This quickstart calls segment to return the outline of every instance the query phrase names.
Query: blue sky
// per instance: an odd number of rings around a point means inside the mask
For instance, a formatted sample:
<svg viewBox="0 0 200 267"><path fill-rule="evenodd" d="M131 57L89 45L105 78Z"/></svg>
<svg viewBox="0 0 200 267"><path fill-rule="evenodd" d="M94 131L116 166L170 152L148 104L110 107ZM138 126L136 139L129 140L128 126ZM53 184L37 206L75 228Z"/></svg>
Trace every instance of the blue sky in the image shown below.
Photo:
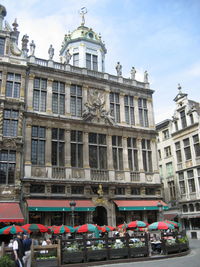
<svg viewBox="0 0 200 267"><path fill-rule="evenodd" d="M18 20L20 35L20 43L22 37L25 33L29 35L29 41L34 40L36 44L36 57L47 58L47 53L50 43L55 49L55 59L59 60L59 51L65 34L73 30L80 25L80 17L78 12L81 7L87 7L86 24L98 33L100 32L108 50L106 57L106 72L115 74L115 66L117 61L120 61L123 67L123 77L129 77L132 65L137 69L136 79L142 80L144 71L148 70L151 88L155 90L154 97L154 108L156 123L172 117L175 106L173 100L177 93L177 84L181 83L183 92L188 93L188 98L192 99L199 102L200 90L200 0L41 0L2 0L1 3L7 8L7 14L6 19L11 25L16 17Z"/></svg>

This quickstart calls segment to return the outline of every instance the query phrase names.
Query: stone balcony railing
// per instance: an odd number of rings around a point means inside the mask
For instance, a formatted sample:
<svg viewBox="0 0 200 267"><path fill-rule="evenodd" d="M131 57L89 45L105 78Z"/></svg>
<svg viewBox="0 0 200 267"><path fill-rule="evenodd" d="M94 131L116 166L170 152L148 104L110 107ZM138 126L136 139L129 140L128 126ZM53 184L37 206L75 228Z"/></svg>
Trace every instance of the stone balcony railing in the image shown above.
<svg viewBox="0 0 200 267"><path fill-rule="evenodd" d="M130 178L131 182L140 182L140 173L138 172L131 172L130 174Z"/></svg>
<svg viewBox="0 0 200 267"><path fill-rule="evenodd" d="M109 181L109 178L108 171L104 170L91 169L91 180L96 181L100 181L98 182L103 181Z"/></svg>
<svg viewBox="0 0 200 267"><path fill-rule="evenodd" d="M65 167L53 167L52 170L52 178L55 179L66 179L66 176Z"/></svg>
<svg viewBox="0 0 200 267"><path fill-rule="evenodd" d="M51 61L53 60L47 60L38 58L31 56L32 57L28 57L28 62L31 63L46 67L50 67L52 68L61 70L78 74L81 74L107 80L119 83L126 85L138 87L138 88L149 89L149 83L146 83L130 79L131 78L126 78L119 76L112 75L107 73L90 70L86 68L82 68L74 66L68 64L68 65L62 63Z"/></svg>

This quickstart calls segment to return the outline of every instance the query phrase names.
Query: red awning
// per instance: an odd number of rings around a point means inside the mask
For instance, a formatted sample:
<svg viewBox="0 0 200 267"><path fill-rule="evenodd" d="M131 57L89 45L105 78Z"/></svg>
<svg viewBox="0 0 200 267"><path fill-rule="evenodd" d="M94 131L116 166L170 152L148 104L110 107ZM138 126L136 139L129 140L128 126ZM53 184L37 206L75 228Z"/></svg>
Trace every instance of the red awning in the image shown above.
<svg viewBox="0 0 200 267"><path fill-rule="evenodd" d="M173 220L176 216L177 218L177 214L164 214L164 219L167 220Z"/></svg>
<svg viewBox="0 0 200 267"><path fill-rule="evenodd" d="M168 208L167 204L162 201L154 200L114 200L115 204L118 206L119 210L123 211L127 210L158 210L158 203L160 202L163 206L163 210L167 210Z"/></svg>
<svg viewBox="0 0 200 267"><path fill-rule="evenodd" d="M71 211L70 202L73 200L62 200L44 199L28 199L27 202L29 211ZM95 207L92 201L90 200L75 200L76 205L75 207L75 211L91 211L95 210Z"/></svg>
<svg viewBox="0 0 200 267"><path fill-rule="evenodd" d="M24 218L21 211L19 204L20 203L3 202L1 203L0 204L0 222L24 222Z"/></svg>

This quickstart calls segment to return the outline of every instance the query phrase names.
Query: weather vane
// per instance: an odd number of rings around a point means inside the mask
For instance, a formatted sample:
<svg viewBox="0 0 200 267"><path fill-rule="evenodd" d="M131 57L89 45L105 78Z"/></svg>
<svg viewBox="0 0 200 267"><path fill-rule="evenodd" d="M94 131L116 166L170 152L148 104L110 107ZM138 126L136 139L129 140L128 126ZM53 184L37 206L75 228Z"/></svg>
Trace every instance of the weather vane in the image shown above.
<svg viewBox="0 0 200 267"><path fill-rule="evenodd" d="M87 7L82 7L80 11L80 14L82 19L81 26L84 26L85 22L85 16L84 15L88 12L86 8Z"/></svg>

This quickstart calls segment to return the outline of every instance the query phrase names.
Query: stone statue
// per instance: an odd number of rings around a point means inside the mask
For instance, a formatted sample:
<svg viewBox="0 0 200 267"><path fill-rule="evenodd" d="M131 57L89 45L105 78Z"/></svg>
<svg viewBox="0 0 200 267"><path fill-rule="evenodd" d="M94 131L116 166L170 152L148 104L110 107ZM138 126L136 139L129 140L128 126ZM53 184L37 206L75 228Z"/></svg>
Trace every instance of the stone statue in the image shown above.
<svg viewBox="0 0 200 267"><path fill-rule="evenodd" d="M99 198L102 198L104 193L102 188L102 184L99 184L98 191L97 192L99 196Z"/></svg>
<svg viewBox="0 0 200 267"><path fill-rule="evenodd" d="M25 34L22 38L22 51L24 56L26 57L28 53L29 49L28 51L28 42L29 42L28 38L29 38L27 34Z"/></svg>
<svg viewBox="0 0 200 267"><path fill-rule="evenodd" d="M68 64L69 64L70 61L72 56L69 52L69 50L67 50L65 54L65 62L63 63Z"/></svg>
<svg viewBox="0 0 200 267"><path fill-rule="evenodd" d="M146 70L144 73L144 83L148 83L148 72Z"/></svg>
<svg viewBox="0 0 200 267"><path fill-rule="evenodd" d="M49 60L52 60L54 55L54 49L52 45L53 44L51 44L48 50L49 58Z"/></svg>
<svg viewBox="0 0 200 267"><path fill-rule="evenodd" d="M30 44L30 54L31 56L35 56L35 50L36 46L33 40L32 41Z"/></svg>
<svg viewBox="0 0 200 267"><path fill-rule="evenodd" d="M132 67L130 74L131 72L131 79L134 80L135 80L135 77L136 71L134 67Z"/></svg>
<svg viewBox="0 0 200 267"><path fill-rule="evenodd" d="M122 76L122 64L121 66L120 62L117 62L116 68L117 74L117 76Z"/></svg>
<svg viewBox="0 0 200 267"><path fill-rule="evenodd" d="M84 16L87 12L87 11L86 7L82 7L84 8L81 8L80 12L82 23L81 21L81 26L84 26L85 24L85 16Z"/></svg>

